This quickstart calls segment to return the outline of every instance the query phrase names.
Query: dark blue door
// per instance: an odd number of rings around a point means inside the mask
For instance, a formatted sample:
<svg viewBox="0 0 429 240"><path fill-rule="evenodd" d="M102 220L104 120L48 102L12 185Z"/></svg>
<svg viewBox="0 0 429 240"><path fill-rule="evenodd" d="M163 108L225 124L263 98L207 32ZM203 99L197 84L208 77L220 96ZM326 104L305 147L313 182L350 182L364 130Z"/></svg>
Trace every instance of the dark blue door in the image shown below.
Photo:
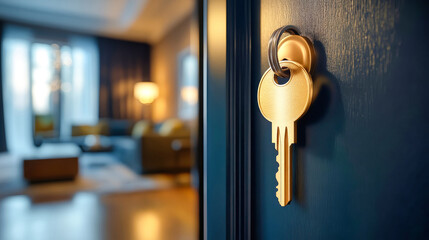
<svg viewBox="0 0 429 240"><path fill-rule="evenodd" d="M275 196L276 183L274 176L276 168L274 147L270 140L270 124L260 115L255 103L253 107L254 130L252 150L254 154L253 211L254 239L414 239L428 237L429 220L429 121L428 94L429 46L427 42L428 37L429 9L427 3L411 1L344 1L260 0L260 29L261 63L252 67L260 69L261 73L267 69L267 45L270 34L278 27L292 24L298 27L302 33L313 41L318 55L318 68L313 77L315 85L320 87L318 96L303 119L298 122L298 143L295 147L293 200L290 206L280 207ZM256 74L252 80L256 86L260 75Z"/></svg>
<svg viewBox="0 0 429 240"><path fill-rule="evenodd" d="M255 239L429 239L429 109L428 104L429 76L429 4L424 1L322 1L300 0L259 0L251 3L252 20L251 35L245 36L251 40L251 94L250 161L251 165L250 238ZM294 25L313 42L318 56L317 69L313 76L317 96L306 115L298 121L298 143L294 148L293 173L293 198L291 204L285 207L280 206L275 195L277 183L274 176L278 166L275 160L276 152L271 141L271 124L262 117L256 102L257 87L261 76L268 69L267 52L268 40L272 32L283 25ZM210 240L222 236L230 236L228 223L231 215L228 171L229 161L228 148L236 145L219 145L216 152L215 142L228 137L229 132L224 132L230 124L227 111L230 103L221 93L228 93L229 80L226 72L216 75L215 63L222 65L223 57L217 59L212 57L209 67L208 86L207 111L209 115L218 112L222 118L216 122L207 118L209 125L221 127L220 131L208 130L207 135L207 177L218 176L207 181L207 235ZM206 14L218 6L211 6L208 0ZM226 38L236 29L226 28ZM226 41L228 52L235 48ZM208 41L208 50L214 45ZM214 178L220 180L216 186ZM230 126L233 131L236 126Z"/></svg>

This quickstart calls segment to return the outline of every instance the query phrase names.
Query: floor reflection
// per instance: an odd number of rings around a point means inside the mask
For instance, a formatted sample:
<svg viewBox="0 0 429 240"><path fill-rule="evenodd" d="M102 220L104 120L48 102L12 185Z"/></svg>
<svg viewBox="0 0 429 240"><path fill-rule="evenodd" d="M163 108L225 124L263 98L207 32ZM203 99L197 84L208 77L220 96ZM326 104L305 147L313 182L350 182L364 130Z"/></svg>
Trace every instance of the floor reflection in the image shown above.
<svg viewBox="0 0 429 240"><path fill-rule="evenodd" d="M133 221L133 232L136 239L160 239L161 233L161 219L159 215L155 212L151 211L143 211L143 212L136 214Z"/></svg>
<svg viewBox="0 0 429 240"><path fill-rule="evenodd" d="M152 240L163 239L197 239L197 193L191 187L181 187L168 189L110 194L99 195L92 193L78 193L66 199L54 199L55 201L32 199L26 196L14 196L6 198L0 201L0 240L10 240L37 240L41 239L45 240L56 239L69 240L124 239Z"/></svg>

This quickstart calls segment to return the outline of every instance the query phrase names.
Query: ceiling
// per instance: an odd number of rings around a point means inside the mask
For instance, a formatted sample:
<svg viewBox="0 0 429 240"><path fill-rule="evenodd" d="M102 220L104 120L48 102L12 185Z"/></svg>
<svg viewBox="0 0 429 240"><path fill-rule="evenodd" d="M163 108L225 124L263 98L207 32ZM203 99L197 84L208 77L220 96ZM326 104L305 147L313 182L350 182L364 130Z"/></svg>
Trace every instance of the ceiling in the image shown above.
<svg viewBox="0 0 429 240"><path fill-rule="evenodd" d="M0 18L16 22L57 28L74 31L111 37L143 42L154 43L158 41L176 24L183 19L192 14L194 7L194 0L0 0Z"/></svg>

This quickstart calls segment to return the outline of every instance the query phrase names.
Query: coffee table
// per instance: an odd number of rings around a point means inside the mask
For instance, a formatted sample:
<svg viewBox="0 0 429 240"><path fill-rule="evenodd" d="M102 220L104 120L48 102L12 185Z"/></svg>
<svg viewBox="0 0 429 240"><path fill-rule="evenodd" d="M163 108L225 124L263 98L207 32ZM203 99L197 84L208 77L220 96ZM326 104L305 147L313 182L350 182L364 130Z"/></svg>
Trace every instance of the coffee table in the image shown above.
<svg viewBox="0 0 429 240"><path fill-rule="evenodd" d="M64 180L71 180L75 179L79 171L79 156L81 151L77 145L70 143L45 143L30 154L23 157L23 176L27 181L32 182Z"/></svg>

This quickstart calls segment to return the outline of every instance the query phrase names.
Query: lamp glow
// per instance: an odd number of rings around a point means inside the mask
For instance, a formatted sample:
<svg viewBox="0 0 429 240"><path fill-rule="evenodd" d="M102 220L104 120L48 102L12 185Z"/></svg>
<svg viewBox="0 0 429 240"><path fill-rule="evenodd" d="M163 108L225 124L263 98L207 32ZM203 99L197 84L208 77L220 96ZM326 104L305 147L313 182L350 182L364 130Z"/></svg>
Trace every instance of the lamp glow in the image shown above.
<svg viewBox="0 0 429 240"><path fill-rule="evenodd" d="M157 84L152 82L139 82L135 84L134 89L134 95L141 103L145 104L149 104L153 102L159 95L159 90Z"/></svg>
<svg viewBox="0 0 429 240"><path fill-rule="evenodd" d="M181 97L183 100L189 104L193 105L197 103L198 101L198 91L197 87L189 86L187 87L183 87L181 90Z"/></svg>

